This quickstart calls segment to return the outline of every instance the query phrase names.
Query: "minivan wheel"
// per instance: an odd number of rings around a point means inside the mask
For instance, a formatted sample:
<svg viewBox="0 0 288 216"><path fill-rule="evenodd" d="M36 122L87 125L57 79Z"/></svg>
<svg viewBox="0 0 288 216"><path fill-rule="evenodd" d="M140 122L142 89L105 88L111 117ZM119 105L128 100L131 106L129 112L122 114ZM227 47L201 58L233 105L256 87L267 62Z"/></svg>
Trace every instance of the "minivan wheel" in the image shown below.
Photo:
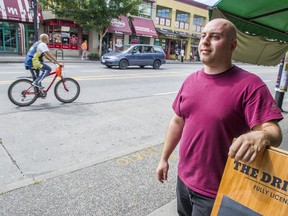
<svg viewBox="0 0 288 216"><path fill-rule="evenodd" d="M161 62L159 60L155 60L153 64L153 68L155 69L159 69L161 65Z"/></svg>
<svg viewBox="0 0 288 216"><path fill-rule="evenodd" d="M128 66L128 61L124 59L120 61L119 64L119 68L122 69L126 69Z"/></svg>

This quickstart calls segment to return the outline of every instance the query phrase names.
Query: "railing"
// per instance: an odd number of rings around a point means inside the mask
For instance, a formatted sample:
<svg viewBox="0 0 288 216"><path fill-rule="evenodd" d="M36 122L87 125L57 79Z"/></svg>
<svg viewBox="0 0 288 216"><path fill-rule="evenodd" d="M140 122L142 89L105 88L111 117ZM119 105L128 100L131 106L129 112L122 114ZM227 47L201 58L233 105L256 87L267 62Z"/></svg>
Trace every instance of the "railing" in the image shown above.
<svg viewBox="0 0 288 216"><path fill-rule="evenodd" d="M58 58L58 52L62 57L62 61L64 58L64 53L62 49L58 49L57 51L56 49L56 54L55 55L57 60Z"/></svg>

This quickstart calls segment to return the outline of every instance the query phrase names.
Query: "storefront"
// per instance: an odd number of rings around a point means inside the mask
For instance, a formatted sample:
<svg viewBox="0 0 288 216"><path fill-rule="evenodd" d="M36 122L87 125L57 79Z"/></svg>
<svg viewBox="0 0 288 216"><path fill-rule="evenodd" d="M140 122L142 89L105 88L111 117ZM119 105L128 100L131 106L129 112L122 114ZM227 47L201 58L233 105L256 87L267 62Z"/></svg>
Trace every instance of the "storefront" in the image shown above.
<svg viewBox="0 0 288 216"><path fill-rule="evenodd" d="M189 59L189 55L191 51L191 42L192 34L186 33L188 32L175 31L176 34L177 32L178 36L179 34L180 40L178 44L181 51L182 48L184 51L185 58L183 59Z"/></svg>
<svg viewBox="0 0 288 216"><path fill-rule="evenodd" d="M192 34L191 50L194 60L195 61L200 61L200 57L198 51L198 47L200 39L200 35L194 34Z"/></svg>
<svg viewBox="0 0 288 216"><path fill-rule="evenodd" d="M133 32L132 36L130 36L129 41L129 43L148 44L153 44L154 42L153 38L158 38L158 35L155 28L154 24L152 20L147 18L137 17L132 16L131 19L131 24Z"/></svg>
<svg viewBox="0 0 288 216"><path fill-rule="evenodd" d="M33 13L31 13L31 5L30 1L26 0L18 1L4 0L0 0L0 53L18 53L22 55L26 53L34 41ZM40 11L38 8L38 21L41 22L42 20L42 16Z"/></svg>
<svg viewBox="0 0 288 216"><path fill-rule="evenodd" d="M49 44L49 48L54 49L60 49L64 51L65 52L71 52L75 51L75 53L78 53L83 39L84 40L90 41L88 39L88 35L84 30L83 32L79 26L80 25L75 24L74 21L55 19L51 19L49 20L45 20L44 23L44 32L48 34L50 39Z"/></svg>
<svg viewBox="0 0 288 216"><path fill-rule="evenodd" d="M175 57L175 53L178 46L179 35L169 29L160 28L156 28L156 30L158 33L159 34L159 38L154 40L154 44L162 47L166 54L166 58L169 59L174 59Z"/></svg>
<svg viewBox="0 0 288 216"><path fill-rule="evenodd" d="M102 53L106 53L109 49L110 48L113 50L117 49L117 47L121 47L122 45L130 43L129 42L129 35L132 35L132 32L129 23L128 18L125 16L120 16L120 18L118 19L113 19L111 20L111 24L104 38L102 47L103 51ZM105 45L104 43L105 41Z"/></svg>

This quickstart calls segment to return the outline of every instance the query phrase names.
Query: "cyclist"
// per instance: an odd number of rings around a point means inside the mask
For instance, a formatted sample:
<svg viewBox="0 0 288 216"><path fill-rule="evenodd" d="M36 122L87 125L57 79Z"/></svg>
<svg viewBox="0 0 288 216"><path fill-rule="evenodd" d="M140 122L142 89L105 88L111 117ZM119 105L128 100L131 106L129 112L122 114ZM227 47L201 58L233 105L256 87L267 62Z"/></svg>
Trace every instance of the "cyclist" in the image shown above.
<svg viewBox="0 0 288 216"><path fill-rule="evenodd" d="M39 68L42 72L41 75L36 77L36 78L32 84L40 89L43 89L41 82L51 71L51 67L44 63L43 60L44 56L50 61L55 64L62 65L62 64L58 62L56 58L50 51L48 47L49 40L49 36L46 34L41 34L39 37L39 41L35 42L27 53L25 61L25 65L26 69L39 70Z"/></svg>

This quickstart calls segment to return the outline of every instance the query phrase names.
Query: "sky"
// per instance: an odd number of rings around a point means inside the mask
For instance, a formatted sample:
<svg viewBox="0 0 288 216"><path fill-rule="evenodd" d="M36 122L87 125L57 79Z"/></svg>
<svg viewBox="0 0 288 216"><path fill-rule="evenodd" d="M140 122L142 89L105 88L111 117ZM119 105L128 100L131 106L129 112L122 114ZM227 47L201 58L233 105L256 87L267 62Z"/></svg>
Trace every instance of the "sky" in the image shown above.
<svg viewBox="0 0 288 216"><path fill-rule="evenodd" d="M195 0L193 1L199 2L203 4L210 5L208 6L213 6L215 3L219 1L220 0Z"/></svg>

